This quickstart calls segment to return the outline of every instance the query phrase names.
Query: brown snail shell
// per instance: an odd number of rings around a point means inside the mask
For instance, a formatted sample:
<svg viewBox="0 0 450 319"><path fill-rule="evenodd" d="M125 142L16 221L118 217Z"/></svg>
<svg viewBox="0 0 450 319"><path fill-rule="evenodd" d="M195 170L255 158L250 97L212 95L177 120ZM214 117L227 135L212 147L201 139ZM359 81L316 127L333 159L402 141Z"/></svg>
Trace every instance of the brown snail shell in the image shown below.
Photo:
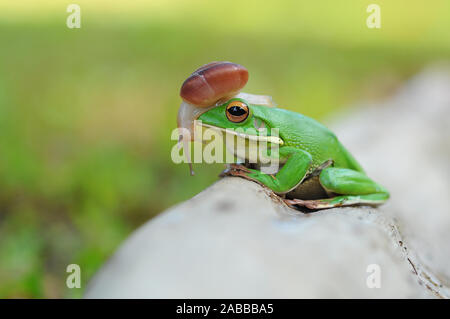
<svg viewBox="0 0 450 319"><path fill-rule="evenodd" d="M200 107L209 107L217 103L218 101L226 99L237 94L246 84L248 80L248 70L241 65L230 62L213 62L202 66L192 73L184 82L180 91L180 95L185 102Z"/></svg>

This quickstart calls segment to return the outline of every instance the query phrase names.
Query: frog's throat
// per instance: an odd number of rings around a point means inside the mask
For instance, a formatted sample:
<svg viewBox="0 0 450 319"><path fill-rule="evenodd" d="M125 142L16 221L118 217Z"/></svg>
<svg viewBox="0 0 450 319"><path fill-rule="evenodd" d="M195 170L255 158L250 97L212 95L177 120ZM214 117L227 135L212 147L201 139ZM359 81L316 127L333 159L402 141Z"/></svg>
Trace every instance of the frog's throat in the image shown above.
<svg viewBox="0 0 450 319"><path fill-rule="evenodd" d="M202 123L197 123L204 127L210 128L214 130L228 134L233 135L250 140L250 141L265 142L281 145L283 146L284 142L281 138L274 136L262 136L246 134L241 132L236 132L235 130L231 129L226 129L207 124L200 122Z"/></svg>

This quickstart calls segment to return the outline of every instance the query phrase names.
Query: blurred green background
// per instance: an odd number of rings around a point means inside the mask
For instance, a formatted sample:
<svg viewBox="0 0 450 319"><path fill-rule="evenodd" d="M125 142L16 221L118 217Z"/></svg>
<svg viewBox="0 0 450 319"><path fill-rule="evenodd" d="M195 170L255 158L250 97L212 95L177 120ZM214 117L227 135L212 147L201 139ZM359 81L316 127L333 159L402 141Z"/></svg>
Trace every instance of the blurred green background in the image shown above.
<svg viewBox="0 0 450 319"><path fill-rule="evenodd" d="M181 83L198 66L214 60L228 60L247 66L251 77L244 92L272 95L279 105L319 119L329 117L355 102L362 100L380 100L392 93L406 80L430 63L450 58L450 2L445 0L423 1L223 1L154 0L146 1L76 1L81 7L81 29L67 29L66 24L68 1L28 1L1 1L0 9L0 297L80 297L89 279L133 230L166 208L191 197L215 181L223 165L195 165L196 177L189 177L187 165L175 165L170 158L170 151L176 141L170 141L170 133L176 126L176 115L180 100L178 94ZM82 273L82 289L68 289L65 284L67 264L80 264ZM372 2L381 6L382 29L368 29L366 8Z"/></svg>

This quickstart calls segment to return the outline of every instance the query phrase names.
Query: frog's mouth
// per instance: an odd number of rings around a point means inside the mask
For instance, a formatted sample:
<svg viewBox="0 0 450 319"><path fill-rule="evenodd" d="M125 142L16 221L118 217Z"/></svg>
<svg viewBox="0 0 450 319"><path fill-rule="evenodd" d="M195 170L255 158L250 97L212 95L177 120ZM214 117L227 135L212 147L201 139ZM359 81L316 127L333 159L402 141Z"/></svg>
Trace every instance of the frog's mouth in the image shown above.
<svg viewBox="0 0 450 319"><path fill-rule="evenodd" d="M240 138L246 139L250 141L261 142L265 142L274 144L283 145L284 141L280 138L276 136L270 136L247 134L243 132L239 132L233 129L227 129L207 124L206 124L202 122L197 122L197 124L199 124L203 127L210 128L225 134L225 135L229 135L236 136Z"/></svg>

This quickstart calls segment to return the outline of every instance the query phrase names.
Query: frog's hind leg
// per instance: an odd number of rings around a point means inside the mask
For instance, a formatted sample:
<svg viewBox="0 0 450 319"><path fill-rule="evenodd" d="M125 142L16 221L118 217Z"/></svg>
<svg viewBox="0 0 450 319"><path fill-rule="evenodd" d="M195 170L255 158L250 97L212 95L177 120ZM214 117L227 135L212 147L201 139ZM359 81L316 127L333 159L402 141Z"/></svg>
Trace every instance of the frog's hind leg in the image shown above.
<svg viewBox="0 0 450 319"><path fill-rule="evenodd" d="M383 203L389 198L389 194L386 189L374 182L363 173L354 170L342 168L329 167L321 171L319 176L319 180L323 188L330 194L336 194L336 196L331 198L314 200L301 200L299 199L285 200L288 205L297 205L304 206L310 209L319 209L362 204L375 205L379 205Z"/></svg>

